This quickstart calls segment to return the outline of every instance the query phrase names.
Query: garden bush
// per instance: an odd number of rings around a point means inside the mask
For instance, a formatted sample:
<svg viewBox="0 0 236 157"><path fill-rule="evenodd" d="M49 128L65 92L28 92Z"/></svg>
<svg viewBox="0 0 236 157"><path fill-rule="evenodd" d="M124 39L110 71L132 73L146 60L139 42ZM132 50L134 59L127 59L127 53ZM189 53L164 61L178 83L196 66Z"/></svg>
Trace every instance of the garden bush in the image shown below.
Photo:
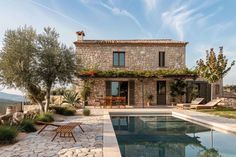
<svg viewBox="0 0 236 157"><path fill-rule="evenodd" d="M20 124L19 129L20 131L25 132L33 132L37 131L37 130L34 125L33 121L29 119L24 119Z"/></svg>
<svg viewBox="0 0 236 157"><path fill-rule="evenodd" d="M83 115L85 116L89 116L91 114L90 110L85 108L84 110L83 108Z"/></svg>
<svg viewBox="0 0 236 157"><path fill-rule="evenodd" d="M43 113L39 114L36 118L37 121L50 122L54 121L54 119L51 113Z"/></svg>
<svg viewBox="0 0 236 157"><path fill-rule="evenodd" d="M76 111L74 108L65 108L64 113L63 111L63 115L68 116L70 116L75 115Z"/></svg>
<svg viewBox="0 0 236 157"><path fill-rule="evenodd" d="M14 142L16 137L17 137L18 133L17 129L15 127L3 125L1 126L0 127L0 143L4 143L2 144L8 143L12 143Z"/></svg>
<svg viewBox="0 0 236 157"><path fill-rule="evenodd" d="M66 116L70 116L75 115L76 111L77 110L73 107L67 107L57 106L53 106L55 107L51 107L51 109L54 109L57 115L58 114Z"/></svg>

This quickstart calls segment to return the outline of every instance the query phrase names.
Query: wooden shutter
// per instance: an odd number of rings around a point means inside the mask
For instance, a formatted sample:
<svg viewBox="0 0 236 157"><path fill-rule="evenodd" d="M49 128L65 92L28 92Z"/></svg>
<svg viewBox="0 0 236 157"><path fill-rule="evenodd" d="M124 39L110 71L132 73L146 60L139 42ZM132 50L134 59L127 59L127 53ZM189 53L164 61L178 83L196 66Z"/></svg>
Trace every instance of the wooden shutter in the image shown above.
<svg viewBox="0 0 236 157"><path fill-rule="evenodd" d="M165 52L159 52L159 67L165 67Z"/></svg>
<svg viewBox="0 0 236 157"><path fill-rule="evenodd" d="M134 80L130 80L129 83L129 105L135 105L135 81Z"/></svg>
<svg viewBox="0 0 236 157"><path fill-rule="evenodd" d="M211 85L206 82L201 82L200 85L200 97L204 98L203 102L201 103L205 103L204 104L210 101L211 97Z"/></svg>
<svg viewBox="0 0 236 157"><path fill-rule="evenodd" d="M214 92L212 91L211 90L211 84L207 83L207 90L206 94L207 94L206 100L207 102L211 101L211 92Z"/></svg>
<svg viewBox="0 0 236 157"><path fill-rule="evenodd" d="M111 81L106 81L106 96L111 96Z"/></svg>

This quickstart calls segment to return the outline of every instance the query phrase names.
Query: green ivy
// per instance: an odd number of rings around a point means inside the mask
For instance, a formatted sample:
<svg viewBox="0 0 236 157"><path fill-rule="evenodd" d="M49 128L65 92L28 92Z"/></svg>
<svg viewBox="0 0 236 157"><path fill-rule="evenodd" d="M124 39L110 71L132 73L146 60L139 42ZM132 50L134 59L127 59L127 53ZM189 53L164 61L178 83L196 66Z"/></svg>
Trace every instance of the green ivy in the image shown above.
<svg viewBox="0 0 236 157"><path fill-rule="evenodd" d="M102 70L85 69L81 70L78 76L81 77L147 77L145 78L154 77L159 78L159 77L171 75L195 75L197 74L196 71L185 68L183 69L168 69L150 70L106 70L100 71Z"/></svg>

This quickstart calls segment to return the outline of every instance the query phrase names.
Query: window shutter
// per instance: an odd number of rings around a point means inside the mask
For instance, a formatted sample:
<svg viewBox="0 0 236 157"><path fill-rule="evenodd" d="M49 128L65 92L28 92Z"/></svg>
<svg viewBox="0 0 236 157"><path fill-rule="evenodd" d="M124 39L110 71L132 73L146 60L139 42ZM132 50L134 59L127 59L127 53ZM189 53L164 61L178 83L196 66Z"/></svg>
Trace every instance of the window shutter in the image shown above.
<svg viewBox="0 0 236 157"><path fill-rule="evenodd" d="M165 52L159 52L159 67L165 67Z"/></svg>
<svg viewBox="0 0 236 157"><path fill-rule="evenodd" d="M135 81L134 80L130 80L129 83L129 105L135 105Z"/></svg>
<svg viewBox="0 0 236 157"><path fill-rule="evenodd" d="M111 81L106 81L106 96L111 96Z"/></svg>

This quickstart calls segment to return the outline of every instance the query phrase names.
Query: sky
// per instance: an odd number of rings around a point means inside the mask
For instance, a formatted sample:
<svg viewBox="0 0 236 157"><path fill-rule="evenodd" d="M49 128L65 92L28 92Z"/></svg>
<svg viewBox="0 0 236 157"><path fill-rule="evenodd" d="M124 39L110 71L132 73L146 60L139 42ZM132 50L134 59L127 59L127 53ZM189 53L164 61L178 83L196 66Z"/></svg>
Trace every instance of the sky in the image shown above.
<svg viewBox="0 0 236 157"><path fill-rule="evenodd" d="M85 34L85 39L170 39L190 42L186 49L186 62L188 68L192 68L196 65L196 61L201 58L204 58L207 50L214 48L215 52L219 52L219 47L224 46L224 53L229 59L229 64L232 60L236 60L236 12L235 8L236 4L236 0L145 0L0 0L0 49L1 49L5 31L9 29L15 29L20 26L33 26L39 34L41 33L44 27L50 26L55 28L60 35L60 41L70 46L74 46L73 43L76 39L76 31L84 30ZM234 66L224 79L224 84L229 85L236 84L236 66ZM0 89L1 91L10 93L21 94L20 91L13 89Z"/></svg>

